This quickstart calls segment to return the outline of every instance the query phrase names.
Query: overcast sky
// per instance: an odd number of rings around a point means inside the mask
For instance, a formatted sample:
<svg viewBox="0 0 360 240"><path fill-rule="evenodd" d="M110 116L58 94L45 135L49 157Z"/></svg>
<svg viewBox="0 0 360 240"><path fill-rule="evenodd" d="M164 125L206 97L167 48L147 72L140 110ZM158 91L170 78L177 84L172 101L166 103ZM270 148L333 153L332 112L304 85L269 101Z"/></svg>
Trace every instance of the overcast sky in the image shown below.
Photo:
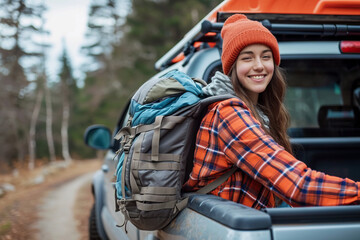
<svg viewBox="0 0 360 240"><path fill-rule="evenodd" d="M46 21L45 29L49 30L51 34L49 39L52 46L48 53L48 67L47 67L49 76L51 80L56 80L59 69L59 59L62 53L63 45L63 40L66 44L66 47L70 56L71 63L74 69L74 74L76 78L82 78L83 76L80 70L80 66L83 61L83 58L80 53L80 48L84 42L84 35L86 30L87 18L89 8L90 0L45 0L45 3L48 9L45 15Z"/></svg>

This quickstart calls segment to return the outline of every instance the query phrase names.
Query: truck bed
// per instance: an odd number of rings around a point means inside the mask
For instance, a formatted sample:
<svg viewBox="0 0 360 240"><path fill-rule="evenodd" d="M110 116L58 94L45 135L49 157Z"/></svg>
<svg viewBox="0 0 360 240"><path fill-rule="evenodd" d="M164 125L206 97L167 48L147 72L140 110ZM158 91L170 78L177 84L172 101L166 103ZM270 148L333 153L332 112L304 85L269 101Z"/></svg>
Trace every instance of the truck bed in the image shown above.
<svg viewBox="0 0 360 240"><path fill-rule="evenodd" d="M250 208L221 198L213 195L192 195L190 199L188 206L171 224L164 229L157 232L157 237L169 239L260 239L264 240L269 239L302 239L358 239L360 235L360 206L317 207L297 208L274 208L261 211Z"/></svg>

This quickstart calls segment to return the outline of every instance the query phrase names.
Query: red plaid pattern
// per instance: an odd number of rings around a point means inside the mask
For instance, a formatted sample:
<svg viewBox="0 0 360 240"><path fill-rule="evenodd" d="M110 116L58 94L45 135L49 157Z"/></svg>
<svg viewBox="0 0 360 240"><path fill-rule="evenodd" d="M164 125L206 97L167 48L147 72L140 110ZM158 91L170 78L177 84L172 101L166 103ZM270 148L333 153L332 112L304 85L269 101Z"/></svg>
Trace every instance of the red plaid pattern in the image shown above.
<svg viewBox="0 0 360 240"><path fill-rule="evenodd" d="M224 183L210 193L257 209L267 207L275 207L275 195L292 206L322 206L360 204L360 183L347 179L327 175L309 168L302 162L298 160L280 146L268 135L262 129L259 122L253 117L245 104L236 97L228 100L213 104L209 107L209 111L203 119L198 133L194 159L194 165L189 179L184 185L184 191L194 191L206 185L227 171L235 164L240 168Z"/></svg>

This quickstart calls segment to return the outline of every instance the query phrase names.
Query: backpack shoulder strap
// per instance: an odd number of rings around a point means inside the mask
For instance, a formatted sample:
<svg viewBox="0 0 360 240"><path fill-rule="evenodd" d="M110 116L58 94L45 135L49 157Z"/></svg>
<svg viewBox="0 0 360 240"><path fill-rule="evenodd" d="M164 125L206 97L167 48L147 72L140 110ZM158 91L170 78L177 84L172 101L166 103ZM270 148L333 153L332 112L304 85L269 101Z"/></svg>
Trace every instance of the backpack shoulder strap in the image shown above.
<svg viewBox="0 0 360 240"><path fill-rule="evenodd" d="M212 191L218 187L226 181L238 168L235 164L232 168L222 175L216 179L212 182L202 188L195 192L198 194L206 194Z"/></svg>
<svg viewBox="0 0 360 240"><path fill-rule="evenodd" d="M230 94L223 94L225 95L221 95L209 96L207 97L202 99L203 104L208 105L212 104L213 103L223 101L231 98L235 98L236 97Z"/></svg>

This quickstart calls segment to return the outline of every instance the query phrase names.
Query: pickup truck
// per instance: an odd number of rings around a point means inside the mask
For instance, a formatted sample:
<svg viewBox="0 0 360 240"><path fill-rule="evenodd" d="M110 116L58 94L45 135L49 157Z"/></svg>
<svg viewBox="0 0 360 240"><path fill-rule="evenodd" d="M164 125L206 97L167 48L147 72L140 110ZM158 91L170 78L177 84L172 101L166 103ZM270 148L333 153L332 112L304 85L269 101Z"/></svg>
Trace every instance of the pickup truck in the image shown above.
<svg viewBox="0 0 360 240"><path fill-rule="evenodd" d="M281 57L281 67L286 71L288 88L285 102L292 119L291 127L288 132L296 157L307 164L310 168L340 177L347 177L360 182L360 1L308 1L302 8L297 1L288 1L282 5L276 0L271 7L260 5L266 1L241 1L244 7L239 2L230 0L223 3L190 31L180 42L154 64L160 72L154 77L159 77L174 69L182 71L193 77L201 78L209 82L216 71L221 71L221 38L219 33L225 20L233 13L244 13L250 19L262 22L278 39ZM124 221L123 214L115 211L114 184L114 175L117 161L113 159L120 143L111 139L114 134L125 125L129 116L127 106L123 111L113 132L104 126L96 125L90 126L85 133L85 143L93 148L107 150L102 168L93 177L92 190L95 200L89 223L90 239L249 239L253 240L310 239L360 239L360 206L315 207L291 208L276 208L257 210L211 195L194 195L190 197L188 205L169 225L156 231L141 231L129 222L126 226L120 226ZM254 2L259 4L254 12Z"/></svg>

